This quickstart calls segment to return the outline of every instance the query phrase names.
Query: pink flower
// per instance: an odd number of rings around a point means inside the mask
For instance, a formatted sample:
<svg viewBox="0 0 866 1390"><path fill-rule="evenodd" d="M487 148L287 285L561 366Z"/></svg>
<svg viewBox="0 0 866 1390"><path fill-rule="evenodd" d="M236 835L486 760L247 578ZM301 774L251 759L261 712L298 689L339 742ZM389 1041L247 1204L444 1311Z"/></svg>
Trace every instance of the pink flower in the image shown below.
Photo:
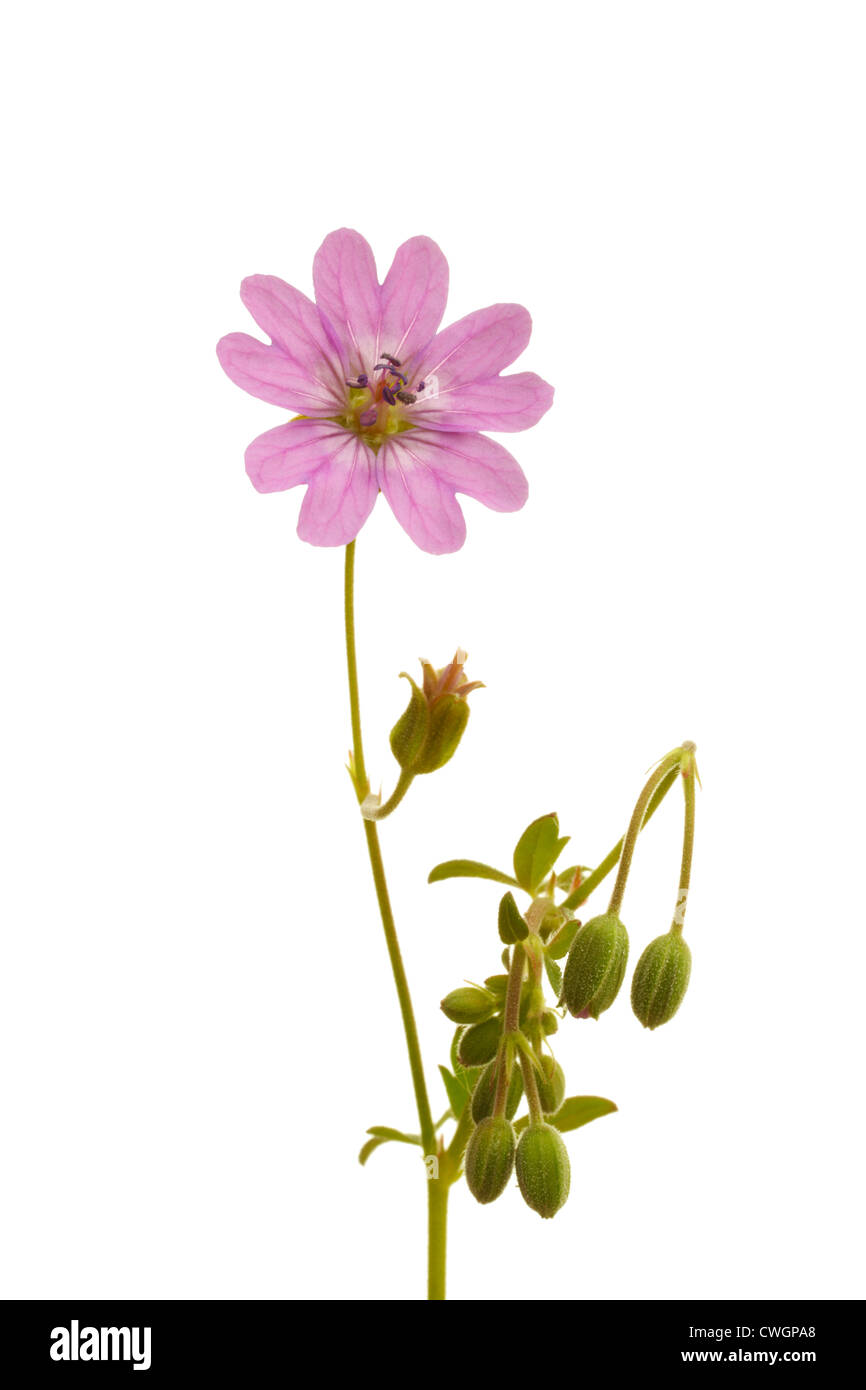
<svg viewBox="0 0 866 1390"><path fill-rule="evenodd" d="M255 275L242 281L241 299L271 343L237 332L221 339L216 352L229 378L248 392L300 416L257 437L246 451L246 469L260 493L308 485L297 528L301 538L319 546L344 545L356 537L382 490L400 524L421 549L436 554L458 550L465 539L465 520L454 494L461 492L500 512L518 510L527 498L526 478L512 454L479 431L515 432L535 425L552 403L553 389L534 373L500 374L528 345L531 316L520 305L498 304L475 312L437 334L447 298L448 265L437 244L425 237L414 237L400 247L381 286L370 246L356 231L344 229L330 233L315 256L313 272L316 303L274 276Z"/></svg>

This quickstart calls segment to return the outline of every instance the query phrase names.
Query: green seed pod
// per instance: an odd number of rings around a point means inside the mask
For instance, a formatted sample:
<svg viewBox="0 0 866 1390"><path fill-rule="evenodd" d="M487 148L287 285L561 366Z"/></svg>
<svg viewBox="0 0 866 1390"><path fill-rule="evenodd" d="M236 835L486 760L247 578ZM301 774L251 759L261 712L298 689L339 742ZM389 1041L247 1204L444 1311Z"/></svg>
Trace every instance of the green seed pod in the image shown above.
<svg viewBox="0 0 866 1390"><path fill-rule="evenodd" d="M481 1023L468 1027L461 1037L458 1044L458 1059L463 1066L468 1068L482 1066L494 1058L497 1051L502 1028L502 1017L495 1016Z"/></svg>
<svg viewBox="0 0 866 1390"><path fill-rule="evenodd" d="M622 983L627 963L629 945L626 927L615 914L604 914L588 921L576 935L571 947L564 971L562 998L572 1016L598 1018L614 1001Z"/></svg>
<svg viewBox="0 0 866 1390"><path fill-rule="evenodd" d="M390 744L394 756L401 768L406 769L412 768L424 745L429 725L429 713L427 701L424 694L406 672L400 674L410 682L411 692L409 703L404 713L393 728L390 735Z"/></svg>
<svg viewBox="0 0 866 1390"><path fill-rule="evenodd" d="M565 1144L559 1132L548 1123L540 1122L528 1126L520 1136L516 1157L517 1177L521 1192L527 1204L544 1218L552 1218L567 1200L570 1186L570 1164Z"/></svg>
<svg viewBox="0 0 866 1390"><path fill-rule="evenodd" d="M468 1024L481 1023L492 1016L496 1004L493 996L486 991L473 987L466 986L452 991L440 1002L440 1008L448 1019L458 1024Z"/></svg>
<svg viewBox="0 0 866 1390"><path fill-rule="evenodd" d="M559 1023L559 1019L556 1013L550 1009L546 1009L542 1015L542 1027L544 1034L548 1036L554 1034L558 1031Z"/></svg>
<svg viewBox="0 0 866 1390"><path fill-rule="evenodd" d="M653 1029L671 1020L677 1011L686 992L691 972L691 950L680 933L672 931L653 940L642 953L634 972L631 990L632 1007L636 1016L645 1027Z"/></svg>
<svg viewBox="0 0 866 1390"><path fill-rule="evenodd" d="M541 1065L544 1073L543 1077L536 1075L537 1088L542 1109L547 1114L553 1115L559 1110L565 1097L566 1081L562 1067L552 1056L546 1054L541 1057Z"/></svg>
<svg viewBox="0 0 866 1390"><path fill-rule="evenodd" d="M493 1113L497 1084L497 1059L495 1058L481 1072L472 1095L471 1112L473 1120L478 1124ZM505 1114L508 1119L512 1119L518 1107L523 1091L522 1071L518 1065L513 1065L507 1094Z"/></svg>
<svg viewBox="0 0 866 1390"><path fill-rule="evenodd" d="M493 1201L501 1195L511 1176L515 1160L515 1135L511 1123L504 1117L488 1117L481 1122L473 1132L466 1149L465 1168L467 1186L478 1202L485 1204Z"/></svg>
<svg viewBox="0 0 866 1390"><path fill-rule="evenodd" d="M470 712L468 704L464 698L456 694L447 694L440 697L429 710L429 721L423 746L411 765L411 771L420 774L430 773L444 766L454 754L464 733Z"/></svg>

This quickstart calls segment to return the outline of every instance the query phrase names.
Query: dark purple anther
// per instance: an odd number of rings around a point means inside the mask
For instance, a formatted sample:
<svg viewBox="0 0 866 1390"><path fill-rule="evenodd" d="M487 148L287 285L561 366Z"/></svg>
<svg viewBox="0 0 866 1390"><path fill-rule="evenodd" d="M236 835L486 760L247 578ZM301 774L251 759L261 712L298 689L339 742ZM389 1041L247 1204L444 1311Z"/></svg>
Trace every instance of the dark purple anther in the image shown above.
<svg viewBox="0 0 866 1390"><path fill-rule="evenodd" d="M392 389L386 385L383 389L383 396L390 407L396 404L396 396Z"/></svg>
<svg viewBox="0 0 866 1390"><path fill-rule="evenodd" d="M389 363L393 366L398 368L402 365L399 359L386 353L381 353L380 356L382 360Z"/></svg>
<svg viewBox="0 0 866 1390"><path fill-rule="evenodd" d="M418 384L418 391L423 391L426 385L425 381L421 380Z"/></svg>
<svg viewBox="0 0 866 1390"><path fill-rule="evenodd" d="M408 379L401 372L392 369L390 373L391 376L399 380L404 386L408 386Z"/></svg>
<svg viewBox="0 0 866 1390"><path fill-rule="evenodd" d="M377 416L377 411L374 407L365 411L360 415L359 420L362 427L367 427L375 423Z"/></svg>
<svg viewBox="0 0 866 1390"><path fill-rule="evenodd" d="M358 382L358 386L363 388L368 386L368 376L362 373L358 375L357 382Z"/></svg>
<svg viewBox="0 0 866 1390"><path fill-rule="evenodd" d="M407 405L414 404L417 398L415 394L407 390L400 390L396 392L396 399Z"/></svg>

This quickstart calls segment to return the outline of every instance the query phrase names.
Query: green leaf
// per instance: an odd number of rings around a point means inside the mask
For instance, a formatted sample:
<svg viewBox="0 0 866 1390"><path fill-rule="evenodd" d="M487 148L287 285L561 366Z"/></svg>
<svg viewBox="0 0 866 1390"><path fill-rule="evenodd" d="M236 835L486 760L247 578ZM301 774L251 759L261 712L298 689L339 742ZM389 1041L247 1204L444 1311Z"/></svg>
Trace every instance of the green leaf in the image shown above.
<svg viewBox="0 0 866 1390"><path fill-rule="evenodd" d="M541 817L530 824L520 837L514 852L514 869L518 884L533 895L546 877L570 837L560 838L558 818L555 812Z"/></svg>
<svg viewBox="0 0 866 1390"><path fill-rule="evenodd" d="M582 924L578 919L564 924L557 933L549 942L545 949L547 958L558 960L567 954L574 938Z"/></svg>
<svg viewBox="0 0 866 1390"><path fill-rule="evenodd" d="M467 877L486 879L516 887L520 886L516 880L507 874L480 862L463 859L458 859L440 863L431 871L428 877L428 883L433 883L452 878Z"/></svg>
<svg viewBox="0 0 866 1390"><path fill-rule="evenodd" d="M374 1137L365 1143L359 1153L359 1162L362 1166L366 1164L368 1158L379 1146L389 1141L382 1138Z"/></svg>
<svg viewBox="0 0 866 1390"><path fill-rule="evenodd" d="M562 973L560 968L552 958L545 952L544 959L545 969L552 989L557 999L558 999L561 993L562 981Z"/></svg>
<svg viewBox="0 0 866 1390"><path fill-rule="evenodd" d="M390 1127L382 1126L368 1127L367 1133L384 1141L394 1141L421 1146L422 1142L419 1135L408 1134Z"/></svg>
<svg viewBox="0 0 866 1390"><path fill-rule="evenodd" d="M600 1097L588 1096L568 1097L554 1116L545 1116L545 1120L561 1132L570 1132L596 1119L615 1112L618 1107L611 1101ZM529 1117L525 1116L515 1122L515 1128L518 1133L525 1129L529 1122Z"/></svg>
<svg viewBox="0 0 866 1390"><path fill-rule="evenodd" d="M469 1092L458 1078L453 1075L448 1069L440 1064L439 1068L445 1087L454 1117L458 1120L462 1114L469 1097Z"/></svg>
<svg viewBox="0 0 866 1390"><path fill-rule="evenodd" d="M525 939L528 934L528 928L517 906L512 893L508 891L500 901L498 917L498 929L500 938L504 944L509 945Z"/></svg>

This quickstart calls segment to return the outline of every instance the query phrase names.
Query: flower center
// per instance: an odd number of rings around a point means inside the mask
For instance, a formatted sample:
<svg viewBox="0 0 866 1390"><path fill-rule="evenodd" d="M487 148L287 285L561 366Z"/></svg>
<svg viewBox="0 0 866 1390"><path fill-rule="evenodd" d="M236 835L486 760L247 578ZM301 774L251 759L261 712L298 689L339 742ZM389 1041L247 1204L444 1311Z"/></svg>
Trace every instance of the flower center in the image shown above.
<svg viewBox="0 0 866 1390"><path fill-rule="evenodd" d="M382 353L371 378L362 372L353 380L346 380L349 391L346 414L342 421L347 427L360 434L371 447L377 450L387 436L413 427L406 414L424 390L426 384L422 379L413 387L409 377L404 373L402 361L387 353Z"/></svg>

